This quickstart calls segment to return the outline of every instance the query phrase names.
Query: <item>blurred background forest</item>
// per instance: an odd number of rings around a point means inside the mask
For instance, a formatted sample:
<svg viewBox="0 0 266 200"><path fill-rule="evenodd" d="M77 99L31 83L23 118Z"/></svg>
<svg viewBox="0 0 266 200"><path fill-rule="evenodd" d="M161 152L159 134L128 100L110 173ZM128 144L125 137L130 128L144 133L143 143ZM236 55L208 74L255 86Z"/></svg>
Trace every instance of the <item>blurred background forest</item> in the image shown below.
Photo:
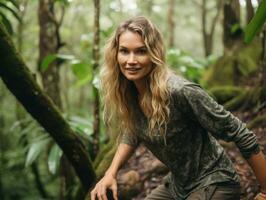
<svg viewBox="0 0 266 200"><path fill-rule="evenodd" d="M110 134L103 124L98 75L99 69L103 62L104 45L120 22L132 16L143 15L151 19L159 28L164 36L167 53L167 64L179 74L202 85L216 100L248 124L249 128L254 131L265 154L266 136L266 76L265 53L265 26L261 29L250 43L244 43L245 29L258 9L258 4L263 4L261 8L264 12L260 26L265 20L266 6L264 0L133 0L0 0L0 73L1 77L0 84L0 200L58 199L63 200L82 199L97 177L101 177L110 163L115 150L115 133ZM120 199L141 199L161 182L162 178L167 172L166 168L141 146L118 175ZM242 192L242 199L252 199L259 189L252 172L234 144L220 141L230 156L241 178ZM17 53L9 42L11 37Z"/></svg>

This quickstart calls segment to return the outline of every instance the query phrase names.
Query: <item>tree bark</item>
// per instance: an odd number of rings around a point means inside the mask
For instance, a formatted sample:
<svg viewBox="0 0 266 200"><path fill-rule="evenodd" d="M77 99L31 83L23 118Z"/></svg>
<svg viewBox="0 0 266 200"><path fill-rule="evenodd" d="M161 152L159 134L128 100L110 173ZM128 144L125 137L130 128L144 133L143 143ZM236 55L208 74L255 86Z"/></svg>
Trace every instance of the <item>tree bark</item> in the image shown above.
<svg viewBox="0 0 266 200"><path fill-rule="evenodd" d="M213 48L213 40L215 28L220 15L222 6L223 4L223 0L218 0L216 6L217 11L216 14L211 23L211 27L209 32L207 29L207 2L206 0L202 0L201 10L202 10L201 20L202 24L202 30L204 49L205 55L206 57L212 54Z"/></svg>
<svg viewBox="0 0 266 200"><path fill-rule="evenodd" d="M100 0L94 0L94 32L93 49L92 53L93 59L93 70L95 76L97 70L99 66L100 53L99 51L100 39L100 25L99 21L100 13ZM93 88L94 103L93 108L94 115L93 130L93 154L92 159L94 160L99 150L99 144L100 124L100 105L99 94L98 90L94 85Z"/></svg>
<svg viewBox="0 0 266 200"><path fill-rule="evenodd" d="M254 15L254 8L252 4L252 0L246 0L246 24L248 24L253 17Z"/></svg>
<svg viewBox="0 0 266 200"><path fill-rule="evenodd" d="M224 5L224 19L223 28L224 26L223 42L225 50L228 49L229 49L234 45L235 41L241 38L242 34L242 30L239 28L233 32L232 31L233 26L238 24L239 26L240 22L240 7L239 0L230 0L232 1L227 1Z"/></svg>
<svg viewBox="0 0 266 200"><path fill-rule="evenodd" d="M3 165L4 161L4 144L3 146L4 139L3 132L3 128L5 124L4 118L3 115L0 115L0 199L5 199L3 189L3 183L2 179L3 180L2 176L4 167ZM0 107L2 104L3 98L4 96L2 82L0 82L0 90L1 88L0 97Z"/></svg>
<svg viewBox="0 0 266 200"><path fill-rule="evenodd" d="M20 18L21 20L18 22L17 31L18 32L17 37L17 42L18 52L21 54L23 51L23 42L24 22L24 18L26 11L28 3L28 1L27 0L23 0L19 6L20 14L19 12ZM44 199L49 197L47 192L46 191L44 184L42 183L37 162L36 161L32 163L31 168L32 173L34 177L36 187L41 197L44 198ZM22 121L25 117L25 113L21 106L21 105L18 101L16 104L16 119L20 121ZM26 134L23 139L23 145L25 148L28 144L28 141L27 136ZM23 129L25 128L26 124L24 123L20 123L20 128Z"/></svg>
<svg viewBox="0 0 266 200"><path fill-rule="evenodd" d="M174 46L174 41L175 29L174 12L175 0L169 0L168 3L168 21L169 37L169 42L168 44L169 48L173 48Z"/></svg>
<svg viewBox="0 0 266 200"><path fill-rule="evenodd" d="M62 45L60 39L59 28L60 26L55 17L54 8L54 0L39 0L39 8L38 12L40 32L39 35L39 58L38 62L39 66L39 70L42 76L43 86L45 91L52 99L59 108L61 108L61 104L59 84L60 79L59 74L59 67L57 62L53 62L49 64L49 66L46 70L42 70L40 67L44 59L49 55L53 55L57 54L59 49Z"/></svg>
<svg viewBox="0 0 266 200"><path fill-rule="evenodd" d="M24 107L44 128L47 131L60 147L74 168L86 192L91 187L96 177L89 157L83 144L60 113L58 108L54 104L50 98L42 91L25 65L20 56L14 48L14 44L12 43L10 38L1 25L0 26L0 75L7 87L16 97L20 101Z"/></svg>
<svg viewBox="0 0 266 200"><path fill-rule="evenodd" d="M264 24L264 27L262 31L262 40L261 38L262 47L260 59L261 71L261 87L262 85L261 97L260 99L263 105L261 106L266 107L266 54L266 27Z"/></svg>

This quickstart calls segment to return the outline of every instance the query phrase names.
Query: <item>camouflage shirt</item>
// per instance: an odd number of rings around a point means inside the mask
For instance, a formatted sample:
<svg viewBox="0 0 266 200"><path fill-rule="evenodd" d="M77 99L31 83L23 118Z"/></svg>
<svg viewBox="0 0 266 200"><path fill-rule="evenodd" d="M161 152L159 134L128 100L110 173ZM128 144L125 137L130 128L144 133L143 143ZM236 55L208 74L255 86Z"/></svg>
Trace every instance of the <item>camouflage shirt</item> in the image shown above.
<svg viewBox="0 0 266 200"><path fill-rule="evenodd" d="M226 110L209 96L200 86L173 74L168 80L168 84L171 92L170 107L170 120L167 125L166 139L158 134L150 138L147 133L148 127L148 120L142 112L139 106L136 106L136 133L134 138L124 135L121 142L134 146L136 146L141 142L161 161L169 168L170 174L166 177L165 181L169 183L169 188L172 195L176 200L184 199L192 192L205 186L216 183L227 182L239 183L239 179L231 161L226 154L223 148L217 141L217 139L235 142L243 156L247 159L251 154L259 152L259 147L256 137L251 131L247 129L245 124Z"/></svg>

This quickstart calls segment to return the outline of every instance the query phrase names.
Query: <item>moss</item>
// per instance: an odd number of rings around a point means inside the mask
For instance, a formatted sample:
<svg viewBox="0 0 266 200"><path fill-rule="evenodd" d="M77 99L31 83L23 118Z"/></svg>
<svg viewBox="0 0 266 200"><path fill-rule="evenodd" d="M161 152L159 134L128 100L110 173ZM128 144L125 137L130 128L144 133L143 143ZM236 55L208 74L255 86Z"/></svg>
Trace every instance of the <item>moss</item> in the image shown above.
<svg viewBox="0 0 266 200"><path fill-rule="evenodd" d="M97 168L100 163L103 159L106 154L115 146L115 139L111 139L108 143L101 148L100 151L95 159L93 163L94 168Z"/></svg>
<svg viewBox="0 0 266 200"><path fill-rule="evenodd" d="M258 127L265 127L266 125L266 114L260 116L258 116L255 118L249 123L248 123L247 127L250 129L252 129Z"/></svg>
<svg viewBox="0 0 266 200"><path fill-rule="evenodd" d="M225 103L224 106L227 109L233 111L241 108L242 109L248 109L253 108L259 105L260 101L259 101L261 93L261 87L256 87L254 88L248 89L242 93L230 100Z"/></svg>
<svg viewBox="0 0 266 200"><path fill-rule="evenodd" d="M203 77L201 81L207 88L211 88L217 86L230 85L232 86L242 78L247 77L256 71L259 67L257 63L259 59L260 53L260 44L257 40L253 40L255 41L249 45L245 45L241 44L235 50L225 52L225 54L218 59L217 62L212 65L206 72Z"/></svg>
<svg viewBox="0 0 266 200"><path fill-rule="evenodd" d="M224 104L224 106L227 110L234 111L242 107L242 105L243 105L248 94L248 92L245 92L241 94L232 99Z"/></svg>
<svg viewBox="0 0 266 200"><path fill-rule="evenodd" d="M244 93L244 91L242 87L226 86L216 86L218 87L214 87L208 91L210 92L212 96L214 96L218 103L223 104L232 99Z"/></svg>
<svg viewBox="0 0 266 200"><path fill-rule="evenodd" d="M215 86L228 85L233 85L233 81L228 77L232 77L233 73L233 63L232 59L234 58L227 56L223 56L219 58L214 65L209 68L205 73L202 80L203 84L208 88L211 88Z"/></svg>
<svg viewBox="0 0 266 200"><path fill-rule="evenodd" d="M117 148L116 145L113 145L111 149L109 149L109 151L103 156L96 169L96 174L97 178L101 178L110 165L115 153Z"/></svg>

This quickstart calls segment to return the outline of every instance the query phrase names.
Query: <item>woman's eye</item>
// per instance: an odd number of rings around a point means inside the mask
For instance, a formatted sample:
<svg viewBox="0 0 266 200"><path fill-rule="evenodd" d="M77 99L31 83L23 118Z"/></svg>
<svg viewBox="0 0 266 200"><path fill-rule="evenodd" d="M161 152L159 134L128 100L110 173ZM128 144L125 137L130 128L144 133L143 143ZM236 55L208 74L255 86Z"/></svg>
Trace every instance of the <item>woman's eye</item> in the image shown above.
<svg viewBox="0 0 266 200"><path fill-rule="evenodd" d="M140 49L136 52L142 55L147 53L147 50L145 49Z"/></svg>
<svg viewBox="0 0 266 200"><path fill-rule="evenodd" d="M125 49L119 49L119 52L123 54L125 54L129 52Z"/></svg>

